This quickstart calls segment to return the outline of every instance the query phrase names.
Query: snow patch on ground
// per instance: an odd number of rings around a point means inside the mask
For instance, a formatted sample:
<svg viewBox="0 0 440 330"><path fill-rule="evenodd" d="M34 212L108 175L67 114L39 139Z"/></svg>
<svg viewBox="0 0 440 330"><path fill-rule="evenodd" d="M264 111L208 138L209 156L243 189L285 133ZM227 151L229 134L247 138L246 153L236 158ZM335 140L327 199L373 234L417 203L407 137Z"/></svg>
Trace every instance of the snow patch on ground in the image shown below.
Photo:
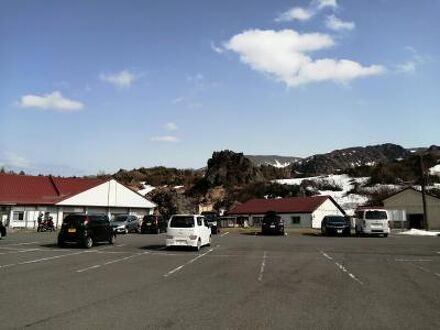
<svg viewBox="0 0 440 330"><path fill-rule="evenodd" d="M144 196L155 189L156 189L156 188L152 186L145 183L146 182L141 182L142 186L142 187L139 191L138 189L138 193L142 195L143 196Z"/></svg>
<svg viewBox="0 0 440 330"><path fill-rule="evenodd" d="M307 180L321 182L327 182L333 185L336 185L342 188L342 191L323 190L319 191L320 195L325 195L330 196L345 210L348 215L353 215L355 209L359 206L364 204L368 201L368 197L364 195L349 193L355 186L356 184L361 186L367 183L370 177L353 178L346 174L342 174L338 175L329 175L303 178L283 179L273 180L279 184L294 185L300 185L303 180Z"/></svg>
<svg viewBox="0 0 440 330"><path fill-rule="evenodd" d="M415 229L414 228L407 231L401 232L400 231L399 235L420 236L440 236L440 231L430 231Z"/></svg>
<svg viewBox="0 0 440 330"><path fill-rule="evenodd" d="M439 164L437 165L436 165L430 168L429 171L430 175L440 175L440 164Z"/></svg>
<svg viewBox="0 0 440 330"><path fill-rule="evenodd" d="M275 163L267 162L265 162L269 165L273 166L277 168L284 168L290 165L291 164L290 162L286 162L282 163L280 162L276 159L275 158Z"/></svg>

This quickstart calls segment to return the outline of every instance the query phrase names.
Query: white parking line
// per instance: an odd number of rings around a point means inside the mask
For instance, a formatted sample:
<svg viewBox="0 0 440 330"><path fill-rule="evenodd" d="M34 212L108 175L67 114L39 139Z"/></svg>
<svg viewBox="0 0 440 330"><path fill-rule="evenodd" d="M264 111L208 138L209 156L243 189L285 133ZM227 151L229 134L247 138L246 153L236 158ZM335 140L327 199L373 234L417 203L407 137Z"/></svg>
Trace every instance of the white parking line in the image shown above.
<svg viewBox="0 0 440 330"><path fill-rule="evenodd" d="M8 246L23 245L28 245L42 243L50 243L49 241L45 242L38 241L35 241L31 242L27 242L17 243L13 243L3 244Z"/></svg>
<svg viewBox="0 0 440 330"><path fill-rule="evenodd" d="M333 260L333 258L324 252L320 250L319 250L321 254L325 257L330 260Z"/></svg>
<svg viewBox="0 0 440 330"><path fill-rule="evenodd" d="M262 281L265 268L266 262L266 257L267 253L268 252L264 251L261 265L259 274L258 279L258 281Z"/></svg>
<svg viewBox="0 0 440 330"><path fill-rule="evenodd" d="M100 264L93 265L76 271L77 273L81 273L90 270L95 269L108 265L123 261L136 257L147 254L149 254L149 252L142 252L144 253L139 253L121 258L108 261L104 263Z"/></svg>
<svg viewBox="0 0 440 330"><path fill-rule="evenodd" d="M230 233L231 232L226 232L222 234L221 233L220 237L224 237L226 235Z"/></svg>
<svg viewBox="0 0 440 330"><path fill-rule="evenodd" d="M215 249L211 249L206 252L188 261L188 262L177 267L163 275L163 277L168 277L181 269L186 266L192 263L200 258L201 258L214 250Z"/></svg>
<svg viewBox="0 0 440 330"><path fill-rule="evenodd" d="M359 280L356 276L347 270L343 265L338 262L335 262L335 264L341 271L345 273L351 278L358 283L358 284L363 285L363 282ZM329 260L333 261L333 257L330 256L323 251L321 250L318 251L322 254L320 255L322 255Z"/></svg>
<svg viewBox="0 0 440 330"><path fill-rule="evenodd" d="M395 259L396 262L432 262L432 260L430 259Z"/></svg>
<svg viewBox="0 0 440 330"><path fill-rule="evenodd" d="M17 263L10 264L0 265L0 269L5 268L13 267L14 266L30 264L57 259L70 256L77 255L89 252L90 251L81 251L79 252L73 253L48 257L31 260Z"/></svg>

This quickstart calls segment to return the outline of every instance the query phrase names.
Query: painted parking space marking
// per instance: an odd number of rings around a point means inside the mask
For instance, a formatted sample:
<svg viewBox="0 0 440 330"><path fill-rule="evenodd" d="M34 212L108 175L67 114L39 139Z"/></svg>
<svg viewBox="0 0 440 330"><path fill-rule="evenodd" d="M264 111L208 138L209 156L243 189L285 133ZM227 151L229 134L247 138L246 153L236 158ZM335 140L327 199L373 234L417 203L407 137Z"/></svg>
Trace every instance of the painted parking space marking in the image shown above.
<svg viewBox="0 0 440 330"><path fill-rule="evenodd" d="M220 237L223 237L230 233L231 232L226 232L222 234L221 233Z"/></svg>
<svg viewBox="0 0 440 330"><path fill-rule="evenodd" d="M396 262L432 262L432 259L407 259L401 258L403 259L395 259Z"/></svg>
<svg viewBox="0 0 440 330"><path fill-rule="evenodd" d="M333 260L333 257L329 256L328 254L321 250L318 250L321 254L323 256L327 259L331 261L334 261L334 263L337 267L339 269L344 273L346 274L352 279L356 282L361 285L365 284L360 280L344 266L340 263Z"/></svg>
<svg viewBox="0 0 440 330"><path fill-rule="evenodd" d="M78 273L82 273L91 270L99 268L116 263L120 262L137 257L142 255L149 254L148 250L147 252L138 253L128 256L121 258L108 261L101 264L98 264L94 265L84 268L75 271Z"/></svg>
<svg viewBox="0 0 440 330"><path fill-rule="evenodd" d="M65 257L77 255L89 252L90 251L81 251L79 252L66 254L49 257L46 257L32 260L16 263L7 264L3 265L0 265L0 269L8 268L16 266L23 265L38 263L46 261L48 261L63 258Z"/></svg>
<svg viewBox="0 0 440 330"><path fill-rule="evenodd" d="M164 274L163 277L168 277L173 274L180 270L186 266L205 256L209 253L213 251L215 249L209 249L208 251L200 255L199 255L185 263L179 266Z"/></svg>
<svg viewBox="0 0 440 330"><path fill-rule="evenodd" d="M258 280L259 281L261 282L263 278L266 262L266 259L267 253L268 252L264 251L259 273Z"/></svg>

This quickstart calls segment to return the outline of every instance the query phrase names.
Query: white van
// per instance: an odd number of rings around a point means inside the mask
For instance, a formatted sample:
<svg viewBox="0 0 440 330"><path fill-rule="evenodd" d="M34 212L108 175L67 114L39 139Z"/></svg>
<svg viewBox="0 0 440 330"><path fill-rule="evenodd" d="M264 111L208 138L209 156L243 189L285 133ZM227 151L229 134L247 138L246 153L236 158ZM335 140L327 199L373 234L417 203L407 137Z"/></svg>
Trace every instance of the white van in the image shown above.
<svg viewBox="0 0 440 330"><path fill-rule="evenodd" d="M389 216L388 212L384 209L376 208L364 208L360 209L357 209L355 213L355 230L356 234L361 235L383 235L383 237L387 237L390 232Z"/></svg>
<svg viewBox="0 0 440 330"><path fill-rule="evenodd" d="M199 251L202 246L211 244L211 230L206 219L202 215L180 214L176 214L171 217L168 223L166 239L166 247L177 246L183 246L194 247Z"/></svg>

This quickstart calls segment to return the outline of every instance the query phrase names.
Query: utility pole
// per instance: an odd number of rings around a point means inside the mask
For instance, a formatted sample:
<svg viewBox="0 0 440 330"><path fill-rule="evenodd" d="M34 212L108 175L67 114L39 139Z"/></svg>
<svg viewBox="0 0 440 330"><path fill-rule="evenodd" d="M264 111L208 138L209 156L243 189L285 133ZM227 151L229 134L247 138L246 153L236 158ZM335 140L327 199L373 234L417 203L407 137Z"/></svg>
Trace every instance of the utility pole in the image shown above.
<svg viewBox="0 0 440 330"><path fill-rule="evenodd" d="M421 184L422 200L423 206L424 222L424 226L426 230L429 230L428 219L427 209L426 200L425 181L425 171L424 167L423 158L422 154L420 154L420 162L421 180Z"/></svg>

